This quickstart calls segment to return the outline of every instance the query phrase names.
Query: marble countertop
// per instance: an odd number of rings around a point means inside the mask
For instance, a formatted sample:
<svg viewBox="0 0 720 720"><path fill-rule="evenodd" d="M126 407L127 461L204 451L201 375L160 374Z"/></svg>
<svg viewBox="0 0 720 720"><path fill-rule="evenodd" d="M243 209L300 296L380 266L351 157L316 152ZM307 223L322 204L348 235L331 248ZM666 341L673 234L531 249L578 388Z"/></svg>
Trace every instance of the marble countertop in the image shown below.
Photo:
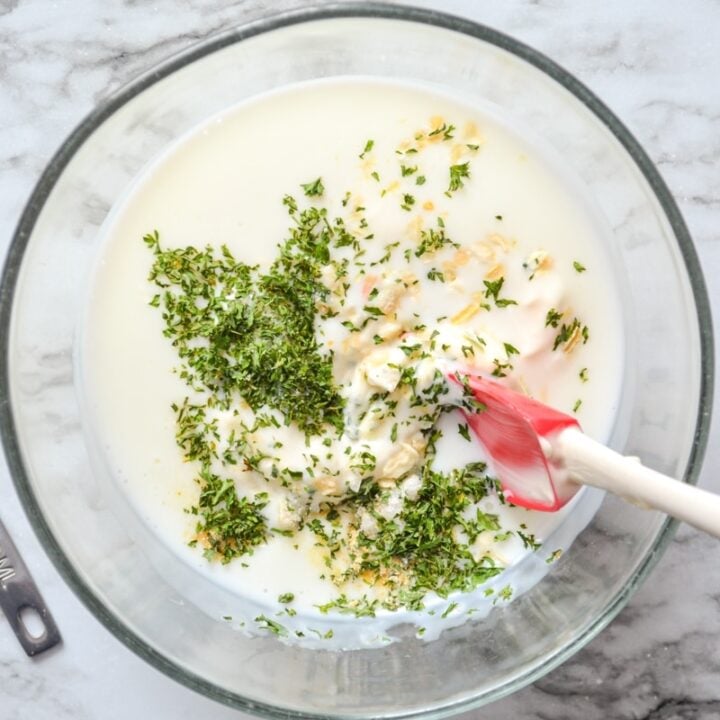
<svg viewBox="0 0 720 720"><path fill-rule="evenodd" d="M481 4L468 0L415 0L414 4L439 8L472 18L513 35L539 49L577 75L623 119L656 162L677 199L697 244L714 308L720 304L720 47L711 29L720 27L720 5L714 0L650 0L571 3L566 0L509 0ZM45 164L64 138L101 97L159 60L221 28L301 3L290 0L179 0L80 2L69 0L0 0L0 242L3 253L24 203ZM583 650L558 669L517 694L466 716L496 720L625 718L663 720L720 720L720 567L717 542L683 526L655 571L617 619ZM0 615L0 720L152 718L156 720L232 719L242 715L182 688L139 660L96 621L67 588L44 553L23 514L3 461L0 465L0 512L48 602L64 636L64 645L33 661L24 656L4 618ZM720 450L713 433L701 481L703 487L720 492Z"/></svg>

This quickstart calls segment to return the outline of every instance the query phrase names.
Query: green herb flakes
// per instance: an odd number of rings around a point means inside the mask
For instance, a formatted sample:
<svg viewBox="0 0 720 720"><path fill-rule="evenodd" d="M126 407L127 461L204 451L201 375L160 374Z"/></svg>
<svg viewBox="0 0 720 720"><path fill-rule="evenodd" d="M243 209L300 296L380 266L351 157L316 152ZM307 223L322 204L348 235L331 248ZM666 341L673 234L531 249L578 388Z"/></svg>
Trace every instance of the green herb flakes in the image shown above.
<svg viewBox="0 0 720 720"><path fill-rule="evenodd" d="M546 313L545 327L551 326L549 327L557 328L559 323L563 316L563 313L552 308Z"/></svg>
<svg viewBox="0 0 720 720"><path fill-rule="evenodd" d="M457 608L458 604L457 602L451 602L443 613L442 612L441 618L443 619L447 617Z"/></svg>
<svg viewBox="0 0 720 720"><path fill-rule="evenodd" d="M401 207L403 210L410 211L415 204L416 201L413 195L405 193L402 199Z"/></svg>
<svg viewBox="0 0 720 720"><path fill-rule="evenodd" d="M562 549L555 549L546 559L546 564L551 564L557 561L561 556L563 552Z"/></svg>
<svg viewBox="0 0 720 720"><path fill-rule="evenodd" d="M287 629L281 624L265 615L259 615L254 620L258 625L259 628L269 631L278 636L284 637L288 635Z"/></svg>
<svg viewBox="0 0 720 720"><path fill-rule="evenodd" d="M319 196L323 195L324 191L324 187L321 178L317 178L317 179L311 182L301 185L306 196L311 197Z"/></svg>
<svg viewBox="0 0 720 720"><path fill-rule="evenodd" d="M431 255L448 246L456 248L460 246L445 235L444 226L441 226L439 230L431 229L421 231L420 237L421 239L420 243L415 251L415 256L419 258L425 255Z"/></svg>
<svg viewBox="0 0 720 720"><path fill-rule="evenodd" d="M365 155L373 150L374 144L374 140L370 139L369 138L366 142L366 143L362 152L357 156L361 159L364 159Z"/></svg>
<svg viewBox="0 0 720 720"><path fill-rule="evenodd" d="M458 432L466 441L471 442L471 439L468 425L465 423L458 423Z"/></svg>
<svg viewBox="0 0 720 720"><path fill-rule="evenodd" d="M553 343L553 351L557 350L560 346L564 344L566 350L570 350L581 340L583 345L589 341L589 331L587 326L582 324L578 318L574 317L570 324L562 323Z"/></svg>
<svg viewBox="0 0 720 720"><path fill-rule="evenodd" d="M515 300L504 298L500 298L499 296L505 280L504 276L502 276L496 280L491 281L487 280L483 280L485 287L485 297L492 299L497 307L502 308L518 304Z"/></svg>
<svg viewBox="0 0 720 720"><path fill-rule="evenodd" d="M446 195L452 193L464 187L464 180L470 178L470 173L469 162L450 166L449 171L450 180Z"/></svg>

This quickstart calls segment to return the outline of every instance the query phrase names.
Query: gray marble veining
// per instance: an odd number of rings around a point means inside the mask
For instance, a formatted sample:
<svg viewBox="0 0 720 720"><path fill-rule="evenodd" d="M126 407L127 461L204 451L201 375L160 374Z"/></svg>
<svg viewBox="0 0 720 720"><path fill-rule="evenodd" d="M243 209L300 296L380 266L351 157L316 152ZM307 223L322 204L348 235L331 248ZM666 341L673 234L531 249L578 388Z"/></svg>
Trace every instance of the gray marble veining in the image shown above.
<svg viewBox="0 0 720 720"><path fill-rule="evenodd" d="M626 122L656 162L678 200L699 250L714 307L720 300L720 85L720 53L715 36L720 24L720 4L709 0L576 3L560 0L512 0L502 3L478 3L468 0L415 0L414 4L439 8L476 19L513 35L545 52L584 81ZM84 2L37 0L0 0L0 241L3 251L34 182L63 139L98 100L159 60L216 31L274 10L301 5L294 0L266 1L181 0ZM656 569L620 616L581 652L534 685L466 717L500 720L587 719L720 720L720 567L717 542L683 527ZM181 688L136 658L91 617L60 579L35 538L16 497L3 462L0 471L0 511L48 601L65 637L65 645L33 663L22 655L4 619L0 618L0 719L95 718L118 720L130 717L182 720L199 717L235 719L239 714ZM720 449L711 439L701 485L719 492ZM67 359L47 357L61 381Z"/></svg>

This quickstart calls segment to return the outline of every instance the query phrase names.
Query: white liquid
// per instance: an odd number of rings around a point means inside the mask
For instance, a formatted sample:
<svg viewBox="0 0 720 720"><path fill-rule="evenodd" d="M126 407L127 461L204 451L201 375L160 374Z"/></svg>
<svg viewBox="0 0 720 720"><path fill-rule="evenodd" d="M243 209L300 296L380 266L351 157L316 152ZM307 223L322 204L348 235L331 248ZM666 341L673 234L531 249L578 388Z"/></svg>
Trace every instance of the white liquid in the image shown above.
<svg viewBox="0 0 720 720"><path fill-rule="evenodd" d="M294 592L296 617L276 617L290 632L303 631L306 642L325 647L351 647L388 642L394 625L409 621L426 629L424 638L435 638L442 629L490 611L501 588L511 585L514 597L530 588L550 568L546 560L555 549L566 549L597 508L598 496L585 492L559 513L541 513L503 506L493 496L481 501L483 511L499 514L503 527L518 528L522 522L545 545L533 555L516 536L494 548L509 569L470 595L426 600L427 611L413 613L378 612L377 618L320 615L315 606L332 600L339 591L329 580L320 579L324 564L310 533L293 538L275 537L241 562L209 563L186 544L193 538L196 519L183 511L198 500L195 463L185 463L175 441L175 416L170 406L187 395L186 385L171 371L179 362L163 331L161 312L147 306L156 290L146 279L153 259L140 238L156 228L165 247L227 245L238 259L268 267L290 223L281 201L286 192L304 200L299 186L320 176L326 189L322 202L331 216L344 212L341 201L350 190L352 205L361 205L375 238L369 242L368 257L382 256L386 242L408 243L442 216L448 236L468 250L471 259L457 268L454 282L432 282L426 278L428 259L413 259L412 269L420 280L418 293L399 302L397 313L434 328L440 316L454 317L469 305L495 264L501 264L505 280L501 296L517 300L517 306L472 314L460 327L482 334L492 349L479 365L488 373L504 342L518 349L511 378L538 399L568 413L582 400L577 416L586 433L602 441L610 434L622 377L622 323L614 283L603 248L604 230L577 192L549 161L487 112L417 87L344 79L289 88L227 111L190 134L144 173L108 221L80 346L85 402L93 439L127 498L152 532L196 570L233 593L238 602L222 610L209 597L192 599L216 614L233 615L232 625L252 629L258 610L275 619L279 594ZM478 459L478 447L459 437L455 414L442 417L436 469L446 470ZM551 350L557 330L544 325L551 306L579 318L590 328L590 340L568 352ZM394 150L438 116L457 126L455 141L433 143L416 155L399 158ZM470 161L471 175L463 188L446 198L448 164ZM319 324L319 338L337 348L348 336L338 321ZM551 260L530 282L522 261L542 250ZM417 166L428 181L419 187L412 176L399 179L399 162ZM381 463L391 458L397 445L381 438L372 446ZM354 362L336 370L343 383L358 379ZM401 208L403 191L412 193L417 203L408 211ZM356 284L348 296L360 308L366 300ZM358 158L368 138L374 139L374 149L363 159ZM509 249L497 245L490 253L496 235L515 244ZM439 617L452 601L459 603L446 618ZM403 271L408 267L400 260L387 265ZM575 259L588 269L580 274L573 266ZM303 449L286 442L290 455ZM578 377L586 367L588 382ZM330 629L334 639L320 639Z"/></svg>

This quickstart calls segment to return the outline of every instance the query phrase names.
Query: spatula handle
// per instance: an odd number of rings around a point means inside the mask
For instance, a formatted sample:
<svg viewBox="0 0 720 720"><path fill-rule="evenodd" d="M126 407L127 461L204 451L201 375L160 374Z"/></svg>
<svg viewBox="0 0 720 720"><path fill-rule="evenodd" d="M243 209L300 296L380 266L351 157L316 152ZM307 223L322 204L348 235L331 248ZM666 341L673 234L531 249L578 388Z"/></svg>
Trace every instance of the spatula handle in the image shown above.
<svg viewBox="0 0 720 720"><path fill-rule="evenodd" d="M716 537L720 537L720 496L679 481L643 466L637 460L623 456L598 443L573 427L559 433L555 446L556 450L563 459L572 477L581 483L607 490L622 497L635 504L660 510Z"/></svg>

